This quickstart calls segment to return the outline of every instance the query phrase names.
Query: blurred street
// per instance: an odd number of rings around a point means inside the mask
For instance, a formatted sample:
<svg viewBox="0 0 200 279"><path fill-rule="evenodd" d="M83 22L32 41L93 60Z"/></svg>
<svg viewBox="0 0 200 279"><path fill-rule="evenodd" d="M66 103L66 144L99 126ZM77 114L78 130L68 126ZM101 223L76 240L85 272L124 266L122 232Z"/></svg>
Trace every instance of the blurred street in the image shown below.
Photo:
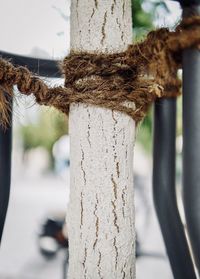
<svg viewBox="0 0 200 279"><path fill-rule="evenodd" d="M37 240L37 234L41 223L48 214L56 210L56 212L66 210L69 192L69 173L65 179L51 174L35 177L31 177L25 174L17 179L13 179L10 202L9 207L1 250L0 251L0 279L47 279L51 278L58 279L63 279L63 264L65 257L63 250L53 259L49 260L45 259L39 252ZM171 274L167 258L166 258L162 241L152 207L152 203L150 200L150 214L148 214L148 224L147 228L140 229L138 234L140 242L142 237L141 251L147 253L155 252L155 257L139 257L137 260L137 279L155 279L160 278L165 279L169 279L173 278ZM150 185L146 185L149 194ZM140 204L141 208L144 208L144 204ZM142 203L142 199L138 202Z"/></svg>
<svg viewBox="0 0 200 279"><path fill-rule="evenodd" d="M48 214L55 211L55 212L66 210L67 201L69 192L67 186L67 182L53 176L47 176L33 179L22 177L22 179L13 182L12 186L10 202L6 223L2 245L0 253L0 279L33 279L62 278L62 263L64 259L64 256L61 252L56 259L48 261L41 256L39 252L37 240L37 234L41 223Z"/></svg>

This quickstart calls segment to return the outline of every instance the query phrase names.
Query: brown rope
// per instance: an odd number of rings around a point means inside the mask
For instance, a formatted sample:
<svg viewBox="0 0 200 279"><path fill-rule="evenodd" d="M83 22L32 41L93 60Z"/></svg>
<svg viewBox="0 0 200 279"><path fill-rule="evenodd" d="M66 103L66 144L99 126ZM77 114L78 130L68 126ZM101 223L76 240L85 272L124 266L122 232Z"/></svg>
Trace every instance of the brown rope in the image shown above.
<svg viewBox="0 0 200 279"><path fill-rule="evenodd" d="M175 97L179 95L181 84L177 77L177 71L181 66L181 55L183 48L200 47L200 16L193 16L193 17L185 19L177 26L176 30L170 32L167 28L163 28L150 32L147 37L143 42L129 46L125 52L115 54L83 53L72 53L64 59L62 66L62 70L65 77L65 87L60 87L49 88L40 78L32 74L26 67L15 67L9 62L0 58L0 112L1 124L9 123L9 105L4 91L13 97L13 86L16 85L21 93L25 95L34 94L37 104L52 106L68 115L70 103L79 103L79 102L119 111L128 114L137 122L141 120L145 115L149 106L156 98L167 97ZM134 108L130 108L127 103L134 102Z"/></svg>

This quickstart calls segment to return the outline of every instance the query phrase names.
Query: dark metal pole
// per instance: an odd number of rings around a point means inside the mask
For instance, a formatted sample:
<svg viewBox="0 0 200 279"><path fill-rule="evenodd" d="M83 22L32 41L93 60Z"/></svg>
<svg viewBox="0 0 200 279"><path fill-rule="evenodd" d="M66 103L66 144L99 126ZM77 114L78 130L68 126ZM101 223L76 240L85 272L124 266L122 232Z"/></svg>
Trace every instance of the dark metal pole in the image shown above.
<svg viewBox="0 0 200 279"><path fill-rule="evenodd" d="M60 78L61 77L61 73L59 69L58 62L59 61L53 60L45 59L29 57L27 56L23 56L6 52L4 51L0 51L0 56L5 59L11 59L11 62L16 65L25 66L31 71L38 74L38 75L48 77L52 77L50 78L56 77Z"/></svg>
<svg viewBox="0 0 200 279"><path fill-rule="evenodd" d="M188 49L183 51L183 194L184 204L187 226L196 264L200 274L200 51L197 49ZM188 7L184 7L183 12L183 16L189 16L193 14L200 14L200 6L200 1L196 1L199 5L195 5Z"/></svg>
<svg viewBox="0 0 200 279"><path fill-rule="evenodd" d="M153 187L154 203L160 225L166 248L173 273L175 279L194 279L196 278L194 269L184 231L183 225L180 218L177 206L175 179L175 149L176 127L176 99L162 99L155 102L154 121L154 141L153 164Z"/></svg>
<svg viewBox="0 0 200 279"><path fill-rule="evenodd" d="M12 127L8 128L5 130L0 127L0 242L1 242L4 225L8 206L9 201L10 189L11 167L11 156L12 134ZM15 65L26 66L28 67L28 69L42 76L56 77L60 77L60 72L58 68L58 61L44 59L40 59L29 57L22 56L0 51L0 56L7 59L11 59Z"/></svg>
<svg viewBox="0 0 200 279"><path fill-rule="evenodd" d="M10 127L5 130L0 125L0 242L1 244L2 235L6 216L9 200L10 190L11 168L11 157L12 135L12 128ZM11 59L13 64L23 66L27 66L29 70L38 74L39 75L49 77L61 77L60 71L58 67L58 61L45 59L39 59L31 57L22 56L5 52L0 50L0 56L6 59Z"/></svg>
<svg viewBox="0 0 200 279"><path fill-rule="evenodd" d="M12 137L12 127L7 128L6 130L0 126L0 244L2 238L3 230L6 216L9 200L10 190L11 170L11 157ZM10 118L11 116L11 111L10 113Z"/></svg>

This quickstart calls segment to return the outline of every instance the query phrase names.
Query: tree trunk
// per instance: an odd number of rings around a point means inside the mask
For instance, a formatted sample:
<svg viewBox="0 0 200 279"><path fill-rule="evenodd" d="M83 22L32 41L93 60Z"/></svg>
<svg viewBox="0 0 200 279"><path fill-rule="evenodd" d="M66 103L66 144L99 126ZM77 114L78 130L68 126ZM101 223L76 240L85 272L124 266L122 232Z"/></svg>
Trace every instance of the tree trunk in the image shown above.
<svg viewBox="0 0 200 279"><path fill-rule="evenodd" d="M69 264L68 279L102 278L106 279L135 278L135 237L134 214L133 185L133 148L135 136L135 123L129 116L109 110L81 104L73 104L70 108L69 128L71 140L71 175L70 198L67 221L69 234ZM125 50L132 40L131 0L125 0L102 1L96 0L72 0L71 9L71 50L78 51L84 51L117 52Z"/></svg>

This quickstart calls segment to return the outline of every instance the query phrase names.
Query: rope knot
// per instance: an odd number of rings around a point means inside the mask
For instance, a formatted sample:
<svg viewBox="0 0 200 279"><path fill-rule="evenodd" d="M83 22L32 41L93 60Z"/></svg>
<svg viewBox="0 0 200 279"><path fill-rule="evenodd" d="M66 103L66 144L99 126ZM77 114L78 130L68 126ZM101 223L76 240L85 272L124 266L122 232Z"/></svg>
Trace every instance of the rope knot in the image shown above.
<svg viewBox="0 0 200 279"><path fill-rule="evenodd" d="M170 31L166 28L162 28L150 32L144 41L139 43L130 45L126 51L112 54L92 53L83 52L79 53L72 52L69 56L65 58L62 64L62 71L65 76L65 87L58 86L54 88L50 88L37 76L30 73L28 69L24 67L14 67L10 62L0 59L0 110L1 122L6 122L8 118L9 103L5 96L4 92L8 92L9 95L13 96L12 87L16 85L21 93L27 95L33 94L38 104L52 106L68 115L70 103L85 103L119 111L128 115L138 122L144 117L150 104L157 98L162 98L177 97L180 93L181 83L177 76L177 71L181 66L181 55L183 49L200 46L200 16L194 16L183 20L174 31Z"/></svg>

